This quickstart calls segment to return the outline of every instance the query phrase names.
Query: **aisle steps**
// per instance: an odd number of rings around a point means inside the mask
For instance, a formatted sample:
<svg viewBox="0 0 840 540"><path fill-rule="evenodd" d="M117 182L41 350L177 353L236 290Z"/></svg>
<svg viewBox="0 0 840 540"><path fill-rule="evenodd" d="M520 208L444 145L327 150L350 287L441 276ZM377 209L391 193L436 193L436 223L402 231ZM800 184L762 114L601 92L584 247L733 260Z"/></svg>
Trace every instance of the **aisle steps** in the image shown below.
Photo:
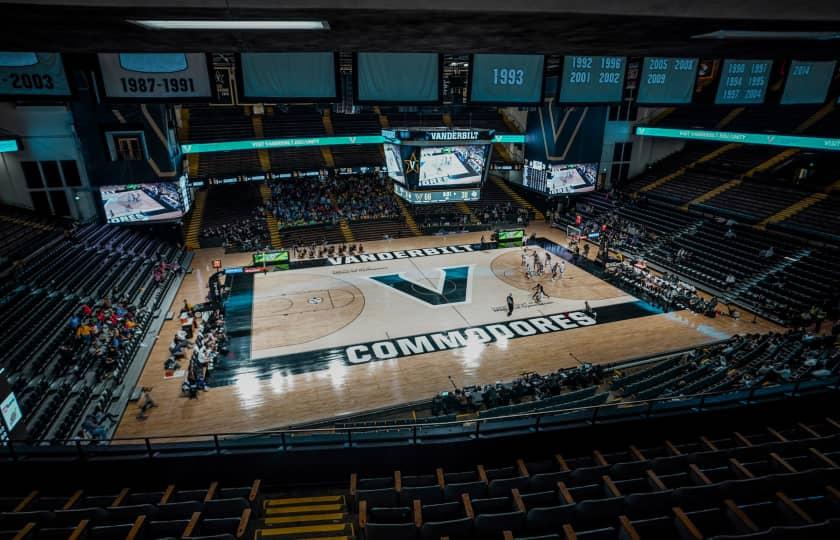
<svg viewBox="0 0 840 540"><path fill-rule="evenodd" d="M345 242L347 243L351 243L355 242L355 238L347 220L345 219L340 219L339 227Z"/></svg>
<svg viewBox="0 0 840 540"><path fill-rule="evenodd" d="M195 201L186 226L185 233L185 244L188 249L196 249L200 248L199 236L202 228L203 215L207 197L207 189L196 191Z"/></svg>
<svg viewBox="0 0 840 540"><path fill-rule="evenodd" d="M545 217L544 214L513 190L507 184L502 178L495 176L490 176L491 180L511 199L519 206L533 212L535 221L544 221Z"/></svg>
<svg viewBox="0 0 840 540"><path fill-rule="evenodd" d="M764 229L768 224L775 223L786 220L807 208L827 198L827 195L823 193L815 193L808 196L772 215L756 225L756 228L760 229Z"/></svg>
<svg viewBox="0 0 840 540"><path fill-rule="evenodd" d="M274 249L281 249L283 245L279 230L277 219L272 212L268 210L264 210L264 213L272 247ZM264 203L271 200L272 196L271 190L267 184L264 183L259 186L261 197Z"/></svg>
<svg viewBox="0 0 840 540"><path fill-rule="evenodd" d="M741 184L743 180L737 179L733 179L701 195L690 201L681 208L684 209L688 209L691 205L703 203Z"/></svg>
<svg viewBox="0 0 840 540"><path fill-rule="evenodd" d="M396 203L399 207L402 214L405 220L407 226L414 236L420 236L423 234L422 231L415 221L413 216L410 212L407 206L401 198L395 195L393 197Z"/></svg>
<svg viewBox="0 0 840 540"><path fill-rule="evenodd" d="M255 540L262 538L295 539L348 540L355 538L355 529L343 495L327 495L327 496L271 498L264 500L264 516L255 533Z"/></svg>

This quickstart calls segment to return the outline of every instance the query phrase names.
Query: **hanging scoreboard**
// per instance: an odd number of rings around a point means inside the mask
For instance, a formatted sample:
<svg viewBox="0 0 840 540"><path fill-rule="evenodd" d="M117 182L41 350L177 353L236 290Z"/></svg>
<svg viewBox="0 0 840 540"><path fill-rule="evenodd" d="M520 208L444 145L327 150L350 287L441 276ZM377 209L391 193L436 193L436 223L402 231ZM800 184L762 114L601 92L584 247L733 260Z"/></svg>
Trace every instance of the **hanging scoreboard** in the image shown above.
<svg viewBox="0 0 840 540"><path fill-rule="evenodd" d="M516 54L473 54L470 66L469 101L474 103L522 105L537 105L542 101L543 89L544 55Z"/></svg>
<svg viewBox="0 0 840 540"><path fill-rule="evenodd" d="M758 105L763 104L772 68L772 60L741 60L725 59L716 95L715 103L719 105Z"/></svg>
<svg viewBox="0 0 840 540"><path fill-rule="evenodd" d="M285 102L298 101L335 101L338 97L336 53L330 52L302 52L284 53L260 52L258 53L242 53L239 58L239 73L241 96L247 100L281 100Z"/></svg>
<svg viewBox="0 0 840 540"><path fill-rule="evenodd" d="M71 96L72 92L66 74L60 53L10 52L0 52L0 96L19 97L40 97L47 96L64 97Z"/></svg>
<svg viewBox="0 0 840 540"><path fill-rule="evenodd" d="M441 59L439 53L386 53L360 52L355 55L354 71L355 87L355 102L376 104L383 103L429 104L441 102Z"/></svg>
<svg viewBox="0 0 840 540"><path fill-rule="evenodd" d="M174 101L210 99L212 95L207 59L204 53L98 53L102 85L105 94L109 99L147 101Z"/></svg>
<svg viewBox="0 0 840 540"><path fill-rule="evenodd" d="M640 104L670 105L691 103L694 90L698 66L698 58L682 58L648 57L644 59L637 101Z"/></svg>
<svg viewBox="0 0 840 540"><path fill-rule="evenodd" d="M564 103L616 103L621 101L624 84L626 57L620 56L565 56L563 64L563 72L559 87L559 102Z"/></svg>
<svg viewBox="0 0 840 540"><path fill-rule="evenodd" d="M826 101L836 66L836 61L806 61L792 60L780 104L785 105L816 104L822 104Z"/></svg>

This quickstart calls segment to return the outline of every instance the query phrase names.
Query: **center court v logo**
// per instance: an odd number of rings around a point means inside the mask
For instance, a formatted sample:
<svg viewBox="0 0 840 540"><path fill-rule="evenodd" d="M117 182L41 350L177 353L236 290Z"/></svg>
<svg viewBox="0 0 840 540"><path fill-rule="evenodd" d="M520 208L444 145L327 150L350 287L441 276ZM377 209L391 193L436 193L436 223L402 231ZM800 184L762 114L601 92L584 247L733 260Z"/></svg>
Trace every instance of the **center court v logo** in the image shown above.
<svg viewBox="0 0 840 540"><path fill-rule="evenodd" d="M432 288L427 286L407 279L400 274L389 274L369 277L374 281L391 288L416 300L435 307L469 303L471 295L471 266L459 266L455 267L440 268L441 276L436 287Z"/></svg>

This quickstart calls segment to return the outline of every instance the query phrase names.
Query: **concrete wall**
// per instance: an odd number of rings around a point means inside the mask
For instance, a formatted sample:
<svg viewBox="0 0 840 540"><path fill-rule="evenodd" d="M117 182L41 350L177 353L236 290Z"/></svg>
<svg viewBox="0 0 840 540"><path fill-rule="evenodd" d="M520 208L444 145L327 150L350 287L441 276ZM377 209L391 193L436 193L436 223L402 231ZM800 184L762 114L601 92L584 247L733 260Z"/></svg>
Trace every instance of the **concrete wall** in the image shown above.
<svg viewBox="0 0 840 540"><path fill-rule="evenodd" d="M82 183L82 187L47 188L48 192L62 188L66 193L73 219L85 220L95 215L95 202L89 190L89 182L73 123L73 119L69 109L63 106L17 106L12 103L0 103L0 129L19 137L23 149L17 152L0 154L0 201L6 204L27 208L33 208L32 200L20 165L21 161L48 161L75 160Z"/></svg>

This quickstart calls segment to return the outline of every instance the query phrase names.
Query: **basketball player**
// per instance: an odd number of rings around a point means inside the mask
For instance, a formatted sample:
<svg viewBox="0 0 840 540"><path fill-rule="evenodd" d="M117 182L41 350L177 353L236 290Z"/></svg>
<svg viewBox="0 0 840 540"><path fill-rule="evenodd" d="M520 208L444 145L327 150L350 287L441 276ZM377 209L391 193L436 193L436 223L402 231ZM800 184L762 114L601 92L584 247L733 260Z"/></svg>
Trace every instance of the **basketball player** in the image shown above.
<svg viewBox="0 0 840 540"><path fill-rule="evenodd" d="M559 263L555 263L552 268L552 281L554 281L557 279L559 270Z"/></svg>
<svg viewBox="0 0 840 540"><path fill-rule="evenodd" d="M545 292L543 287L541 283L539 283L531 289L535 291L532 297L534 301L539 305L543 296L549 296Z"/></svg>
<svg viewBox="0 0 840 540"><path fill-rule="evenodd" d="M560 264L559 272L560 274L560 279L562 280L564 276L565 270L565 261L561 259L559 264Z"/></svg>
<svg viewBox="0 0 840 540"><path fill-rule="evenodd" d="M508 309L507 315L509 318L512 314L514 309L514 302L512 294L510 291L506 298L507 307Z"/></svg>

